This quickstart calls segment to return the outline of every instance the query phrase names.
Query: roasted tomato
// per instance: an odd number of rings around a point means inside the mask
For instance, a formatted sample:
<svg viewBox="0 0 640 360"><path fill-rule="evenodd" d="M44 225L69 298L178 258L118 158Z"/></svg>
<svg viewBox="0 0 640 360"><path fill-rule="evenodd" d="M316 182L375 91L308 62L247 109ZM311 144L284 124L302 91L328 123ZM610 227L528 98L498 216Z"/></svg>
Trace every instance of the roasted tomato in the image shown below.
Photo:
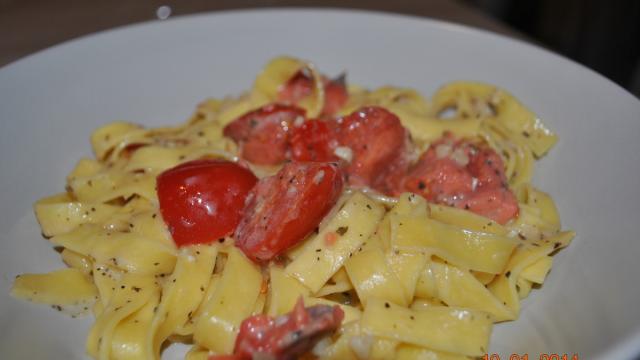
<svg viewBox="0 0 640 360"><path fill-rule="evenodd" d="M306 69L299 71L285 83L280 90L278 96L278 101L294 104L313 94L314 86L314 80ZM348 94L345 83L345 76L343 75L334 80L330 80L323 76L322 78L325 94L325 102L323 106L322 115L334 115L340 108L346 104L348 98Z"/></svg>
<svg viewBox="0 0 640 360"><path fill-rule="evenodd" d="M478 182L478 187L482 188L488 186L500 186L506 184L507 180L504 170L505 169L504 164L500 156L492 149L487 146L475 147L474 155L470 156L470 161L467 167L470 173L472 173Z"/></svg>
<svg viewBox="0 0 640 360"><path fill-rule="evenodd" d="M329 80L325 81L324 89L325 91L325 102L322 113L324 115L332 115L336 113L347 103L348 97L348 93L346 87L346 77L344 74L333 80Z"/></svg>
<svg viewBox="0 0 640 360"><path fill-rule="evenodd" d="M179 165L160 174L157 179L157 190L160 206L160 211L176 245L180 246L199 243L207 243L233 233L241 218L246 198L250 191L258 181L251 171L232 162L217 160L196 160Z"/></svg>
<svg viewBox="0 0 640 360"><path fill-rule="evenodd" d="M507 186L507 180L504 171L504 165L499 155L486 144L454 139L453 134L447 133L440 139L432 144L413 167L404 180L404 189L421 195L430 201L466 209L494 220L502 224L517 216L518 212L517 200Z"/></svg>
<svg viewBox="0 0 640 360"><path fill-rule="evenodd" d="M463 167L450 158L436 159L426 162L423 156L405 180L405 185L406 189L422 196L428 200L434 202L452 205L455 200L464 196L473 191L473 176Z"/></svg>
<svg viewBox="0 0 640 360"><path fill-rule="evenodd" d="M313 78L307 69L302 69L294 74L280 89L278 95L278 101L295 104L312 94L314 90Z"/></svg>
<svg viewBox="0 0 640 360"><path fill-rule="evenodd" d="M249 257L256 261L268 261L299 242L312 232L336 202L341 193L343 186L343 176L341 171L335 163L304 163L287 163L276 175L261 179L249 195L242 219L239 224L235 233L236 245Z"/></svg>
<svg viewBox="0 0 640 360"><path fill-rule="evenodd" d="M501 224L505 224L510 220L518 215L519 210L517 200L514 194L508 189L504 187L487 187L475 191L465 198L455 203L455 207L463 208L491 219Z"/></svg>
<svg viewBox="0 0 640 360"><path fill-rule="evenodd" d="M230 137L240 145L242 158L259 165L276 165L282 163L287 157L289 130L296 118L304 120L305 110L294 106L275 104L271 104L245 114L233 121L224 128L224 135Z"/></svg>
<svg viewBox="0 0 640 360"><path fill-rule="evenodd" d="M291 158L295 161L317 161L324 162L339 161L338 157L334 155L334 151L337 146L337 142L335 132L333 128L334 124L332 122L320 120L310 120L299 125L295 123L291 131Z"/></svg>
<svg viewBox="0 0 640 360"><path fill-rule="evenodd" d="M387 194L392 194L397 187L395 183L399 181L398 174L404 174L407 170L409 164L407 156L409 144L408 133L401 123L397 116L381 107L365 107L345 117L337 119L337 136L339 144L350 149L353 155L351 163L347 169L350 184L357 186L368 186Z"/></svg>
<svg viewBox="0 0 640 360"><path fill-rule="evenodd" d="M239 360L261 358L279 360L295 360L308 351L323 337L335 332L339 327L344 317L344 312L338 306L318 305L305 308L301 297L292 312L281 316L275 319L266 315L256 315L246 319L242 323L235 344L233 357L217 356L211 356L208 360L238 359Z"/></svg>

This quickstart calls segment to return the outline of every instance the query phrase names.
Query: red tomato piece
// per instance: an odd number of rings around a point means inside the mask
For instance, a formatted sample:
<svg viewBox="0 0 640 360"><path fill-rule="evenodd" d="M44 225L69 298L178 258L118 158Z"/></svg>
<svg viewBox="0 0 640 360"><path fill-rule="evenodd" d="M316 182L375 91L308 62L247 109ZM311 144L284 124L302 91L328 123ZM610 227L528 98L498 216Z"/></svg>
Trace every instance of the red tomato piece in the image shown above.
<svg viewBox="0 0 640 360"><path fill-rule="evenodd" d="M510 220L518 216L519 209L517 200L515 196L509 189L502 187L487 187L470 194L467 198L456 202L455 206L459 208L463 208L491 219L501 224L505 224Z"/></svg>
<svg viewBox="0 0 640 360"><path fill-rule="evenodd" d="M495 151L490 148L485 146L477 149L475 154L471 158L467 167L469 171L474 177L478 179L478 187L482 188L486 186L501 186L507 183L507 179L503 169L505 169L504 164L500 156Z"/></svg>
<svg viewBox="0 0 640 360"><path fill-rule="evenodd" d="M306 121L299 126L294 125L291 131L291 158L296 161L317 161L324 162L339 161L338 157L334 155L334 150L337 146L337 142L334 130L331 128L332 124L327 121L319 120Z"/></svg>
<svg viewBox="0 0 640 360"><path fill-rule="evenodd" d="M240 144L241 156L250 162L261 165L277 165L286 160L288 145L289 129L297 118L304 118L306 110L293 106L278 104L269 104L261 108L247 113L236 119L225 127L224 134Z"/></svg>
<svg viewBox="0 0 640 360"><path fill-rule="evenodd" d="M433 161L427 161L426 152L406 178L404 185L406 190L420 195L430 201L451 205L456 198L462 197L473 190L473 178L469 172L449 158L437 159Z"/></svg>
<svg viewBox="0 0 640 360"><path fill-rule="evenodd" d="M403 192L402 187L403 182L410 167L411 163L408 149L404 151L392 161L386 169L384 174L374 182L372 187L383 194L397 197Z"/></svg>
<svg viewBox="0 0 640 360"><path fill-rule="evenodd" d="M457 141L451 133L445 133L443 137L432 144L407 175L403 184L404 189L421 195L430 201L466 209L494 220L502 224L507 222L518 215L518 203L514 195L508 188L503 162L499 155L486 144L473 143L463 139Z"/></svg>
<svg viewBox="0 0 640 360"><path fill-rule="evenodd" d="M341 193L343 186L343 174L335 163L301 163L287 163L276 175L261 179L249 195L242 219L239 224L235 233L236 245L250 258L256 261L268 261L304 239L320 222L336 202Z"/></svg>
<svg viewBox="0 0 640 360"><path fill-rule="evenodd" d="M406 172L408 166L407 151L409 146L408 133L401 123L398 117L385 109L380 107L365 107L355 112L337 120L338 141L341 146L345 146L351 149L353 156L351 163L347 169L350 184L357 186L368 186L387 194L393 193L394 182L393 178Z"/></svg>
<svg viewBox="0 0 640 360"><path fill-rule="evenodd" d="M334 80L329 80L325 82L325 103L322 112L323 115L332 115L336 113L347 103L348 97L348 93L346 87L345 76L343 75Z"/></svg>
<svg viewBox="0 0 640 360"><path fill-rule="evenodd" d="M279 360L295 360L308 351L323 337L335 332L339 327L344 317L344 313L339 306L318 305L305 308L301 297L292 312L281 316L275 319L266 315L256 315L245 319L242 323L235 343L234 354L239 359L250 359L257 354L261 354L269 358ZM220 360L220 358L213 357L209 360Z"/></svg>
<svg viewBox="0 0 640 360"><path fill-rule="evenodd" d="M299 71L286 82L279 92L278 97L278 101L294 104L313 94L314 88L314 81L309 72L304 69ZM322 115L332 115L345 105L348 99L348 94L345 83L345 76L343 75L334 80L330 80L323 76L322 78L325 94L325 102L323 105Z"/></svg>
<svg viewBox="0 0 640 360"><path fill-rule="evenodd" d="M280 89L278 95L278 100L284 102L295 104L312 94L314 86L313 80L308 70L302 69L293 75Z"/></svg>
<svg viewBox="0 0 640 360"><path fill-rule="evenodd" d="M179 165L160 174L157 178L157 192L159 200L161 214L177 246L211 242L232 233L240 221L246 198L250 191L258 181L251 171L232 162L217 160L196 160Z"/></svg>

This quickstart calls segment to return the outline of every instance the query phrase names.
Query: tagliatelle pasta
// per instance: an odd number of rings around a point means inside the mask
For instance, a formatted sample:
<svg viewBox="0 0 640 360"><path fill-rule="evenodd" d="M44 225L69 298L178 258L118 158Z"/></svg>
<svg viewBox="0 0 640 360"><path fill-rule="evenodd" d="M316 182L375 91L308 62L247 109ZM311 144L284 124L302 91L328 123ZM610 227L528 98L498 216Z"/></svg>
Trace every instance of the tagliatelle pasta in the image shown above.
<svg viewBox="0 0 640 360"><path fill-rule="evenodd" d="M341 324L336 331L315 336L305 358L334 359L470 359L487 353L493 323L517 319L521 300L543 283L553 264L553 254L570 244L574 232L561 230L559 215L551 197L530 184L536 159L546 154L558 139L535 115L505 90L482 83L458 82L445 85L428 100L414 90L387 86L371 91L324 77L313 64L285 56L271 60L258 76L251 90L237 97L202 102L188 121L176 127L148 129L133 123L115 122L96 130L91 137L95 159L81 159L68 176L66 191L37 201L33 208L44 235L58 249L67 268L46 274L19 274L11 290L14 297L48 305L75 316L92 313L96 320L88 332L86 352L95 359L160 359L165 346L178 341L192 346L185 359L203 359L222 354L238 353L238 339L247 318L260 314L276 317L275 323L289 321L284 315L294 310L300 298L307 307L339 309ZM175 244L175 226L168 221L158 195L158 177L166 171L199 159L220 159L243 165L265 184L281 174L282 165L251 161L249 139L237 140L226 131L238 119L269 104L289 101L306 111L305 120L294 116L283 128L308 126L313 136L325 131L326 121L336 121L336 139L324 145L293 137L286 149L287 160L323 154L339 165L318 172L311 183L323 183L334 168L347 184L311 232L276 254L249 255L241 230L199 244ZM361 117L398 116L401 155L377 170L387 172L384 179L356 165L367 147L346 146L342 137L354 128L339 128L354 111ZM261 193L254 190L245 203L259 214L262 203L251 205ZM450 197L436 194L436 188L446 192L453 186L468 186ZM314 211L310 202L303 212L292 215L292 223ZM301 188L288 188L282 194L295 197ZM239 229L253 229L254 223L240 222ZM247 124L255 128L256 120L249 118ZM383 128L375 136L393 132ZM435 171L443 175L424 179ZM183 223L192 226L185 214Z"/></svg>

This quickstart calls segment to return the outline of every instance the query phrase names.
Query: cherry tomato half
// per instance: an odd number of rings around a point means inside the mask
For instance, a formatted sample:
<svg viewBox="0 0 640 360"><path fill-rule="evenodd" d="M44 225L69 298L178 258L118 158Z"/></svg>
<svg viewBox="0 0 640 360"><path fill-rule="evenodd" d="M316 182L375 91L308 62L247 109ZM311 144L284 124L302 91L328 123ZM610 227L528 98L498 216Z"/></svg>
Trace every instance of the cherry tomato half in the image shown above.
<svg viewBox="0 0 640 360"><path fill-rule="evenodd" d="M236 245L250 258L256 261L268 261L304 239L320 222L336 202L343 188L343 174L335 163L294 162L285 164L276 175L261 179L249 195L244 213L235 233Z"/></svg>
<svg viewBox="0 0 640 360"><path fill-rule="evenodd" d="M270 104L258 109L247 113L236 119L225 127L223 133L239 143L242 157L250 162L261 165L278 165L286 159L288 147L289 129L297 118L304 118L306 110L293 106L278 104Z"/></svg>
<svg viewBox="0 0 640 360"><path fill-rule="evenodd" d="M196 160L179 165L160 174L157 179L157 192L162 216L177 246L211 242L232 233L241 219L242 213L247 195L257 182L257 179L250 170L228 161L214 160Z"/></svg>
<svg viewBox="0 0 640 360"><path fill-rule="evenodd" d="M337 146L337 142L332 122L321 120L310 120L298 125L294 125L291 134L290 144L291 158L295 161L317 161L324 162L339 161L338 157L334 155L334 150Z"/></svg>
<svg viewBox="0 0 640 360"><path fill-rule="evenodd" d="M337 120L337 134L339 145L349 147L353 154L353 159L347 170L349 178L349 183L355 186L368 186L387 194L392 193L390 182L397 181L396 175L406 173L409 163L406 156L409 145L408 133L401 123L398 117L384 108L372 106L362 108L349 115Z"/></svg>
<svg viewBox="0 0 640 360"><path fill-rule="evenodd" d="M501 224L505 224L510 220L518 216L519 210L517 199L513 193L509 189L502 187L487 187L478 190L472 193L467 197L460 201L456 201L454 205L459 208L463 208L491 219Z"/></svg>
<svg viewBox="0 0 640 360"><path fill-rule="evenodd" d="M265 358L281 360L297 359L312 348L322 337L336 331L339 327L344 317L344 311L339 306L317 305L305 308L301 297L292 312L281 316L276 319L262 314L249 317L242 322L239 333L236 339L233 357L219 356L211 356L209 360L243 359L250 360L256 354L261 354Z"/></svg>
<svg viewBox="0 0 640 360"><path fill-rule="evenodd" d="M499 155L487 145L474 143L464 139L456 140L451 133L446 133L442 138L434 142L413 167L404 180L404 189L419 194L430 201L465 209L492 219L501 224L505 223L517 216L519 210L516 197L508 188L503 162Z"/></svg>
<svg viewBox="0 0 640 360"><path fill-rule="evenodd" d="M292 76L281 88L278 95L278 100L287 103L296 104L305 98L313 94L314 85L314 81L308 71L301 70ZM345 83L345 76L343 75L334 80L330 80L323 75L322 78L325 94L325 102L323 105L322 115L329 116L334 114L345 105L348 99L348 94Z"/></svg>

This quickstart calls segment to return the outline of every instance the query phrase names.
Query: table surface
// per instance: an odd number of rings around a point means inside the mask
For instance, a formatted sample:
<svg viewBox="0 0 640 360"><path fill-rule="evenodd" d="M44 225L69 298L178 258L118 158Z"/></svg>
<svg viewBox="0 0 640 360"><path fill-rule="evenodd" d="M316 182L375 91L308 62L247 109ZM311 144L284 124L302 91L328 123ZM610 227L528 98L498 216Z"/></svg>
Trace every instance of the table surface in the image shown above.
<svg viewBox="0 0 640 360"><path fill-rule="evenodd" d="M166 6L163 10L170 9L171 17L204 12L262 7L323 7L368 9L429 17L454 22L495 32L508 36L524 39L523 35L469 5L453 0L404 0L384 1L380 0L356 1L331 0L325 1L262 0L149 0L145 1L107 0L0 0L0 67L37 51L80 36L120 26L146 21L157 20L160 7Z"/></svg>

